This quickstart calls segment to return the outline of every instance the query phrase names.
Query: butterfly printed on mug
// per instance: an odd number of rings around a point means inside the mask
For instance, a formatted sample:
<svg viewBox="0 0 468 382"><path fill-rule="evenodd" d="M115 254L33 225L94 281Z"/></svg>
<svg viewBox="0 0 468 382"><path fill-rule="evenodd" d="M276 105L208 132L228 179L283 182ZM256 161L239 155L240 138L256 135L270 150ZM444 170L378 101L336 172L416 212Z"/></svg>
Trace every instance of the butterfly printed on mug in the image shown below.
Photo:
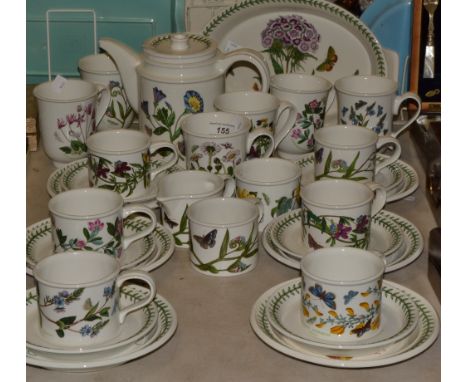
<svg viewBox="0 0 468 382"><path fill-rule="evenodd" d="M315 283L315 287L309 287L309 291L310 291L312 295L318 298L324 302L328 307L335 310L336 308L335 297L336 297L334 293L325 291L320 284Z"/></svg>
<svg viewBox="0 0 468 382"><path fill-rule="evenodd" d="M215 246L216 242L217 229L215 229L203 236L195 235L193 235L193 236L200 246L205 249L212 248Z"/></svg>

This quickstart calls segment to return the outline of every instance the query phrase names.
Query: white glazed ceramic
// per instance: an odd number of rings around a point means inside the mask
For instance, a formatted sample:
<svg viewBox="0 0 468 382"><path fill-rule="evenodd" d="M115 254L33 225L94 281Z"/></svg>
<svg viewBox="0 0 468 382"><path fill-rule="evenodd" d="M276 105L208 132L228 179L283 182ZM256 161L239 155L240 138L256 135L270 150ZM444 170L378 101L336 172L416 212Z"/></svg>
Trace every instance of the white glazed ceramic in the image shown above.
<svg viewBox="0 0 468 382"><path fill-rule="evenodd" d="M195 269L204 274L215 276L233 276L242 274L253 270L257 264L258 252L258 222L261 217L258 206L245 200L234 198L211 198L197 201L188 208L187 215L189 220L191 247L190 260Z"/></svg>
<svg viewBox="0 0 468 382"><path fill-rule="evenodd" d="M87 150L86 146L88 137L96 131L96 126L105 114L106 106L110 100L110 96L108 88L100 86L78 79L57 79L53 81L45 82L35 87L33 91L34 96L37 100L39 120L39 126L43 148L56 167L61 167L70 162L86 156ZM98 95L101 94L101 99L98 103Z"/></svg>
<svg viewBox="0 0 468 382"><path fill-rule="evenodd" d="M326 127L315 132L315 161L314 166L315 176L315 180L325 179L329 178L334 179L346 179L366 182L369 181L374 181L375 175L387 166L398 160L401 153L401 147L399 142L396 138L388 137L381 137L373 131L359 126L339 125ZM387 146L393 147L392 155L377 163L376 158L377 150Z"/></svg>
<svg viewBox="0 0 468 382"><path fill-rule="evenodd" d="M380 331L383 274L385 269L385 262L382 257L372 252L356 248L321 248L304 257L301 262L301 275L302 281L301 304L298 308L302 313L302 322L310 331L339 341L355 343L366 340L376 335Z"/></svg>
<svg viewBox="0 0 468 382"><path fill-rule="evenodd" d="M38 263L33 272L34 277L37 282L41 332L44 336L53 337L56 342L61 341L69 345L83 346L102 343L111 339L117 335L122 324L129 313L139 309L151 303L156 294L156 286L150 275L143 271L126 271L119 275L120 267L117 259L91 251L80 251L68 253L60 253L46 258ZM120 307L118 298L121 285L127 280L136 280L144 282L148 286L150 293L143 299L124 308Z"/></svg>
<svg viewBox="0 0 468 382"><path fill-rule="evenodd" d="M236 186L236 196L239 198L256 198L260 199L263 205L264 215L262 220L259 225L259 231L263 231L265 227L273 218L300 207L300 190L299 185L301 173L300 167L296 164L287 160L276 158L262 158L246 161L237 166L234 171Z"/></svg>
<svg viewBox="0 0 468 382"><path fill-rule="evenodd" d="M134 204L125 206L122 198L118 193L108 190L93 188L82 189L66 191L51 198L48 205L53 227L52 234L55 245L55 252L59 252L83 250L97 251L110 255L119 259L131 243L148 235L153 231L156 225L156 216L152 210L144 206ZM149 225L137 232L133 232L128 236L124 236L124 220L129 216L136 213L141 213L147 216L151 221Z"/></svg>
<svg viewBox="0 0 468 382"><path fill-rule="evenodd" d="M214 197L224 196L229 197L234 194L234 183L233 179L227 179L225 188L225 181L219 176L205 171L186 170L172 173L160 178L157 183L157 200L162 208L162 223L173 235L177 247L189 248L189 230L187 214L187 210L190 205L199 200Z"/></svg>
<svg viewBox="0 0 468 382"><path fill-rule="evenodd" d="M382 186L375 184L367 184L341 179L328 179L313 182L301 188L302 207L303 213L302 220L303 228L303 241L311 250L326 247L354 247L367 249L369 243L371 218L384 207L386 200L386 191Z"/></svg>
<svg viewBox="0 0 468 382"><path fill-rule="evenodd" d="M129 103L122 84L121 78L116 66L109 56L105 54L96 54L83 57L79 60L78 65L81 78L89 82L106 86L109 88L111 98L104 116L97 126L98 130L118 128L128 128L132 122L135 114Z"/></svg>
<svg viewBox="0 0 468 382"><path fill-rule="evenodd" d="M181 127L184 138L186 168L192 170L202 170L224 176L233 176L235 167L246 159L247 155L253 148L256 140L261 137L268 139L273 143L269 145L263 156L267 157L271 155L274 149L274 141L273 134L267 128L256 128L250 132L250 120L244 116L222 112L208 112L188 116L183 121Z"/></svg>
<svg viewBox="0 0 468 382"><path fill-rule="evenodd" d="M264 127L273 130L276 148L287 135L295 124L297 111L295 107L289 102L280 100L272 94L251 91L237 92L225 93L217 96L214 101L215 108L221 111L243 115L250 119L251 123L251 130L257 127ZM261 151L254 155L259 158ZM272 143L267 141L265 144Z"/></svg>
<svg viewBox="0 0 468 382"><path fill-rule="evenodd" d="M278 146L278 151L293 154L303 154L313 151L314 143L314 132L323 126L327 107L327 103L330 91L333 87L332 83L322 77L303 74L288 73L276 75L271 78L271 93L276 96L281 100L287 100L297 108L296 123L287 136Z"/></svg>
<svg viewBox="0 0 468 382"><path fill-rule="evenodd" d="M143 43L143 54L137 54L126 45L109 38L100 39L99 44L114 60L121 75L126 92L133 109L138 112L140 128L150 132L154 135L174 143L181 141L180 121L182 116L193 113L212 111L214 98L225 91L225 74L232 65L239 62L247 62L258 70L262 83L262 91L267 92L269 88L269 69L262 55L252 49L243 49L223 55L217 48L217 43L208 37L186 33L154 36Z"/></svg>
<svg viewBox="0 0 468 382"><path fill-rule="evenodd" d="M95 134L88 140L89 166L89 176L90 186L108 189L119 193L125 198L135 198L146 195L155 176L165 170L175 165L178 159L176 146L168 142L152 142L149 136L140 131L119 129L102 131ZM170 150L173 156L163 162L154 154L159 150Z"/></svg>
<svg viewBox="0 0 468 382"><path fill-rule="evenodd" d="M364 126L380 135L390 135L393 137L397 137L411 125L418 117L421 111L421 101L418 95L411 92L407 92L401 95L396 94L398 84L393 79L377 76L364 76L351 76L342 78L335 82L335 88L337 96L338 114L338 122L343 124ZM411 100L417 104L417 110L412 114L411 118L396 131L392 132L393 121L393 117L398 114L403 101Z"/></svg>

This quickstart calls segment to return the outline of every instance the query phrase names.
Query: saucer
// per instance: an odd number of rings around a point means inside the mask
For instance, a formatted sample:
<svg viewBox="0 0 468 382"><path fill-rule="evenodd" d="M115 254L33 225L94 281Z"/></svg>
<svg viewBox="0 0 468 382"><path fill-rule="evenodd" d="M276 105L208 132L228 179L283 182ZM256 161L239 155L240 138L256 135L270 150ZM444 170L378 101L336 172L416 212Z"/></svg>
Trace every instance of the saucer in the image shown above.
<svg viewBox="0 0 468 382"><path fill-rule="evenodd" d="M52 354L86 354L97 353L113 349L120 348L135 342L149 333L158 324L158 317L156 304L154 300L148 305L129 314L121 325L117 336L105 342L94 345L80 347L76 345L67 345L53 337L45 336L41 334L39 324L40 320L37 302L38 297L36 289L33 288L27 291L26 308L26 344L29 349ZM148 292L143 287L140 293L129 292L128 289L122 288L120 295L120 304L124 307L128 306L136 301L141 301Z"/></svg>
<svg viewBox="0 0 468 382"><path fill-rule="evenodd" d="M69 371L76 372L86 372L96 370L107 367L119 365L141 357L150 353L164 345L173 335L177 326L177 318L175 310L169 302L162 295L157 295L153 301L157 305L158 321L157 330L148 335L145 339L141 339L119 351L113 352L94 353L86 355L63 355L49 354L35 351L26 346L26 362L30 365L37 366L53 370ZM130 294L144 292L145 288L140 287L136 285L124 286L124 290Z"/></svg>
<svg viewBox="0 0 468 382"><path fill-rule="evenodd" d="M52 237L52 226L50 218L38 222L26 228L26 255L27 273L32 276L32 270L39 261L48 256L54 254L54 245ZM153 230L153 233L147 235L133 242L125 249L121 259L121 270L132 268L142 263L150 258L156 247L155 235ZM124 234L130 234L140 232L150 224L150 220L142 216L130 217L124 220Z"/></svg>
<svg viewBox="0 0 468 382"><path fill-rule="evenodd" d="M296 284L290 284L286 287L279 288L272 293L267 305L267 315L271 327L283 336L317 350L325 349L328 353L332 351L343 356L353 356L378 351L390 345L406 338L415 330L418 320L418 314L416 306L401 292L395 289L384 286L382 290L382 301L381 328L379 332L369 339L344 341L337 336L316 334L305 326L301 319L301 279Z"/></svg>
<svg viewBox="0 0 468 382"><path fill-rule="evenodd" d="M279 216L271 226L270 234L275 245L284 253L300 261L304 256L313 251L313 249L307 247L302 238L302 232L301 209L297 209ZM369 250L376 251L385 255L391 255L400 248L403 242L402 234L396 223L390 220L379 219L375 222L372 220L370 237Z"/></svg>
<svg viewBox="0 0 468 382"><path fill-rule="evenodd" d="M404 340L374 352L356 356L338 356L334 354L329 354L321 348L317 350L308 346L306 351L301 347L291 345L289 341L284 341L274 332L267 315L268 302L275 291L281 288L286 289L301 282L299 277L282 283L269 289L257 299L251 311L250 322L255 333L264 343L283 354L303 361L320 365L341 368L364 368L384 366L407 360L421 353L430 347L438 337L440 327L438 315L430 303L419 294L399 284L384 280L383 285L388 292L397 291L403 298L411 301L415 304L418 314L417 325L413 333Z"/></svg>
<svg viewBox="0 0 468 382"><path fill-rule="evenodd" d="M387 256L387 263L385 273L397 270L402 268L409 264L418 258L422 252L423 246L423 238L421 232L408 220L394 213L383 210L373 217L373 221L391 221L396 223L402 235L403 243L401 247L393 254L389 257ZM281 216L276 218L265 227L262 236L262 243L265 250L271 257L283 264L295 269L300 269L300 259L292 257L281 251L273 241L271 233L271 228Z"/></svg>

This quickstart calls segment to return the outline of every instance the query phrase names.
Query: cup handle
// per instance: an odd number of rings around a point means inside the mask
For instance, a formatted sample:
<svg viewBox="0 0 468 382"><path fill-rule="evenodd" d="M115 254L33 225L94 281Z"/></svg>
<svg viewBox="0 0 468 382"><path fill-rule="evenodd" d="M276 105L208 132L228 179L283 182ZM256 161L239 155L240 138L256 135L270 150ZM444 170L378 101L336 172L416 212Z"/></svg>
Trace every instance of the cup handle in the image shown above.
<svg viewBox="0 0 468 382"><path fill-rule="evenodd" d="M374 192L375 196L375 197L372 204L371 213L371 217L375 216L378 213L382 210L386 203L386 192L385 188L381 185L374 182L370 182L365 184Z"/></svg>
<svg viewBox="0 0 468 382"><path fill-rule="evenodd" d="M403 94L395 97L393 108L393 114L398 115L401 103L409 99L410 99L416 102L418 106L417 110L411 118L397 131L390 134L390 136L396 138L408 127L417 119L420 114L421 110L421 101L420 97L416 94L411 92L407 92Z"/></svg>
<svg viewBox="0 0 468 382"><path fill-rule="evenodd" d="M336 91L334 87L333 86L328 94L327 99L326 113L327 112L328 112L334 103L336 96Z"/></svg>
<svg viewBox="0 0 468 382"><path fill-rule="evenodd" d="M291 103L287 101L281 100L275 118L274 128L275 134L274 133L275 145L276 149L283 139L288 135L291 130L295 125L297 116L297 110L295 106ZM284 113L288 113L286 122L280 124L280 119Z"/></svg>
<svg viewBox="0 0 468 382"><path fill-rule="evenodd" d="M225 180L225 186L224 190L223 197L233 197L234 194L235 196L236 187L236 183L234 179L230 177Z"/></svg>
<svg viewBox="0 0 468 382"><path fill-rule="evenodd" d="M162 164L158 160L151 159L151 168L150 172L151 180L155 178L157 174L174 166L178 161L178 155L179 151L175 145L169 142L163 141L155 142L151 143L150 148L150 157L152 158L156 151L164 148L168 148L173 152L172 157L169 161L165 162Z"/></svg>
<svg viewBox="0 0 468 382"><path fill-rule="evenodd" d="M148 235L155 229L157 220L155 215L153 211L149 208L144 206L135 204L135 205L130 204L123 207L123 217L124 219L133 214L138 212L147 215L151 221L149 226L145 228L141 231L131 235L123 237L122 244L123 242L123 248L126 249L133 242L139 239Z"/></svg>
<svg viewBox="0 0 468 382"><path fill-rule="evenodd" d="M400 143L396 138L388 137L379 137L376 148L379 149L384 146L389 145L393 145L394 149L392 155L381 162L376 164L375 169L375 173L377 173L387 166L393 163L398 160L401 154L401 147Z"/></svg>
<svg viewBox="0 0 468 382"><path fill-rule="evenodd" d="M246 149L247 153L249 153L251 147L256 139L261 136L266 136L270 139L272 143L269 146L265 153L262 157L270 157L275 149L275 140L273 135L271 131L266 128L257 127L248 134Z"/></svg>
<svg viewBox="0 0 468 382"><path fill-rule="evenodd" d="M95 120L95 124L98 125L101 120L104 116L109 106L111 99L111 95L109 87L99 84L97 84L98 90L98 95L100 95L100 98L97 103L97 107Z"/></svg>
<svg viewBox="0 0 468 382"><path fill-rule="evenodd" d="M120 276L117 277L116 284L118 290L125 281L134 279L141 280L146 283L149 287L149 291L148 295L144 297L141 301L136 302L120 310L119 315L119 323L122 324L129 313L139 309L149 304L153 300L156 295L157 290L155 283L150 275L146 271L138 270L131 270L122 272Z"/></svg>

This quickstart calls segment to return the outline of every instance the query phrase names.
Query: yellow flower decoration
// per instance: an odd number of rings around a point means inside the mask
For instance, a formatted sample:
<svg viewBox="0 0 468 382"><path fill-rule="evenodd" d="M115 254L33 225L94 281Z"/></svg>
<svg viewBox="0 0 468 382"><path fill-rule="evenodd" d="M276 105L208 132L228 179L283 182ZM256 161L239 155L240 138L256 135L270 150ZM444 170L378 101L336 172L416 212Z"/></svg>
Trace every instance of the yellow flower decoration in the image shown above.
<svg viewBox="0 0 468 382"><path fill-rule="evenodd" d="M248 199L252 199L256 198L256 193L250 193L249 190L241 188L237 188L237 189L236 193L238 198Z"/></svg>

